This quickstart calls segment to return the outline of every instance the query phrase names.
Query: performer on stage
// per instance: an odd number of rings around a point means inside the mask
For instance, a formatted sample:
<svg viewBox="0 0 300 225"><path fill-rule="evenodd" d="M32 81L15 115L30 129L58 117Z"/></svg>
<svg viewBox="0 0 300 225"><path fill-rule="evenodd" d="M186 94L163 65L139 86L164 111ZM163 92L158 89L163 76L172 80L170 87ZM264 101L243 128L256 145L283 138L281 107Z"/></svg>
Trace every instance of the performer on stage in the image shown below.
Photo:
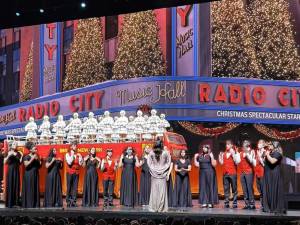
<svg viewBox="0 0 300 225"><path fill-rule="evenodd" d="M81 130L82 122L80 118L79 119L79 115L76 111L73 115L73 119L68 126L69 126L69 132L70 132L72 137L73 137L75 141L79 141L81 135L82 129Z"/></svg>
<svg viewBox="0 0 300 225"><path fill-rule="evenodd" d="M110 112L109 111L105 111L104 114L104 116L99 124L102 128L103 133L104 137L104 141L107 142L111 142L111 137L114 132L113 133L114 119L110 116Z"/></svg>
<svg viewBox="0 0 300 225"><path fill-rule="evenodd" d="M77 142L74 142L70 147L70 151L65 155L67 164L67 192L66 199L68 208L69 207L75 207L77 206L76 202L77 198L78 187L79 173L79 169L82 164L83 164L83 160L81 154L77 153Z"/></svg>
<svg viewBox="0 0 300 225"><path fill-rule="evenodd" d="M114 187L115 177L115 173L118 167L118 164L112 160L112 156L113 154L112 149L107 149L106 152L106 157L102 160L101 165L101 171L103 171L103 189L104 203L104 207L111 206L113 206L113 199Z"/></svg>
<svg viewBox="0 0 300 225"><path fill-rule="evenodd" d="M119 163L119 167L123 167L122 172L121 178L120 197L120 204L126 206L130 207L134 207L138 202L138 194L137 181L137 177L135 169L135 167L139 167L139 162L137 156L135 155L132 147L128 147L125 152L121 155Z"/></svg>
<svg viewBox="0 0 300 225"><path fill-rule="evenodd" d="M151 175L151 190L149 204L149 210L155 212L164 212L168 211L168 194L167 179L169 175L169 169L171 165L171 157L169 151L163 150L163 146L162 141L158 140L155 145L153 149L149 154L147 158L147 162Z"/></svg>
<svg viewBox="0 0 300 225"><path fill-rule="evenodd" d="M9 149L7 153L6 155L5 153L4 163L7 164L6 185L6 197L5 206L10 208L14 207L19 206L20 194L20 179L19 168L22 161L23 154L17 150L17 143L18 142L14 141L9 144Z"/></svg>
<svg viewBox="0 0 300 225"><path fill-rule="evenodd" d="M22 190L22 207L27 208L33 208L40 207L39 176L39 169L41 166L41 161L34 143L32 142L27 142L25 146L30 152L29 154L24 157L25 172L23 177Z"/></svg>
<svg viewBox="0 0 300 225"><path fill-rule="evenodd" d="M281 165L281 161L283 157L282 153L282 149L278 141L273 141L268 144L269 151L264 154L265 162L264 160L265 167L264 167L263 190L263 208L264 212L283 213L287 213L284 205L284 200L283 181L281 175L280 169Z"/></svg>
<svg viewBox="0 0 300 225"><path fill-rule="evenodd" d="M84 180L83 193L82 206L87 207L94 207L98 206L99 202L99 194L98 181L98 177L97 168L99 168L101 164L101 160L96 156L96 150L94 147L89 150L89 154L88 155L84 157L84 160L83 167L86 167L86 171Z"/></svg>
<svg viewBox="0 0 300 225"><path fill-rule="evenodd" d="M174 185L172 176L172 172L174 165L173 161L172 160L172 156L171 158L171 162L167 176L167 181L168 197L168 207L172 207L175 206L174 191ZM164 146L164 151L166 151L171 155L167 147L168 146Z"/></svg>
<svg viewBox="0 0 300 225"><path fill-rule="evenodd" d="M62 193L62 186L60 172L60 168L61 170L63 165L62 163L62 159L58 157L57 156L57 151L55 148L51 148L45 165L48 170L46 179L45 192L44 206L47 207L61 207L63 206Z"/></svg>
<svg viewBox="0 0 300 225"><path fill-rule="evenodd" d="M147 145L144 149L144 153L143 157L140 162L141 168L140 187L140 201L139 203L143 206L149 205L150 192L151 188L151 175L149 169L148 162L147 164L147 159L151 150L149 146Z"/></svg>
<svg viewBox="0 0 300 225"><path fill-rule="evenodd" d="M255 170L256 183L257 189L260 194L260 197L261 209L263 209L263 200L262 202L263 197L262 184L264 173L264 160L263 155L265 154L266 150L266 145L265 140L262 139L258 141L256 155L256 165L254 170Z"/></svg>
<svg viewBox="0 0 300 225"><path fill-rule="evenodd" d="M219 157L219 161L220 163L223 167L223 182L225 199L224 204L225 204L225 208L229 208L229 204L230 188L231 188L233 195L233 203L232 208L237 208L237 166L240 162L240 155L238 152L236 148L231 140L227 140L226 143L226 148L225 152L220 152Z"/></svg>
<svg viewBox="0 0 300 225"><path fill-rule="evenodd" d="M134 117L133 116L129 116L128 121L129 121L127 125L127 138L126 136L127 141L131 142L135 142L137 139L137 135L135 133L136 125L134 119Z"/></svg>
<svg viewBox="0 0 300 225"><path fill-rule="evenodd" d="M59 115L56 123L53 124L53 129L51 130L55 133L54 136L54 140L59 144L63 144L63 140L66 134L65 132L66 126L66 124L64 120L63 115Z"/></svg>
<svg viewBox="0 0 300 225"><path fill-rule="evenodd" d="M240 169L241 173L240 177L242 186L243 193L244 197L245 205L243 209L255 209L255 203L253 189L253 168L256 166L255 153L253 149L251 149L251 145L249 140L244 140L242 146L242 150L240 153L240 158L241 160L239 164Z"/></svg>
<svg viewBox="0 0 300 225"><path fill-rule="evenodd" d="M212 153L210 145L203 145L202 149L202 153L198 154L199 153L195 154L194 159L194 163L196 167L199 167L199 202L202 206L203 208L207 207L209 208L213 208L213 204L214 205L219 203L218 196L218 187L215 168L217 164L217 162L214 157L213 153Z"/></svg>
<svg viewBox="0 0 300 225"><path fill-rule="evenodd" d="M134 132L137 136L137 140L140 141L142 141L143 137L142 136L144 132L144 128L146 124L146 122L143 116L143 112L140 110L138 110L136 115L137 115L134 120L135 128Z"/></svg>
<svg viewBox="0 0 300 225"><path fill-rule="evenodd" d="M34 117L30 117L29 120L30 121L26 124L25 128L24 128L27 133L26 138L27 141L36 141L37 137L37 132L36 134L37 128L37 124L35 122Z"/></svg>
<svg viewBox="0 0 300 225"><path fill-rule="evenodd" d="M174 191L175 195L174 199L175 201L174 207L192 207L192 198L190 184L189 173L191 170L191 164L189 159L187 158L185 150L181 150L180 153L179 159L176 161L175 166L175 170L176 174Z"/></svg>
<svg viewBox="0 0 300 225"><path fill-rule="evenodd" d="M43 121L41 125L40 126L38 131L41 132L40 139L40 143L43 144L49 144L49 141L52 136L50 129L51 125L50 120L49 122L49 118L46 114L43 118Z"/></svg>

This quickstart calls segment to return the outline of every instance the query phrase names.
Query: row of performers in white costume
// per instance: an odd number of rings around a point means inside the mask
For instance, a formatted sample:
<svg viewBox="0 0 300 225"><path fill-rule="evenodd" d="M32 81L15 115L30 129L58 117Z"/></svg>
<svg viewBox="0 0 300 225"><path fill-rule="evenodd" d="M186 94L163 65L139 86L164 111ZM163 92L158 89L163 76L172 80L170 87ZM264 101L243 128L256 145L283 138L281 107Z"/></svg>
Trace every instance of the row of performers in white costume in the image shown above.
<svg viewBox="0 0 300 225"><path fill-rule="evenodd" d="M148 140L152 140L157 137L161 137L166 130L170 127L170 123L165 118L165 114L157 115L157 111L153 109L150 116L144 115L142 111L137 111L136 117L132 116L127 117L125 111L121 109L119 117L111 117L109 111L105 111L103 115L99 116L97 120L93 112L89 112L88 117L86 117L81 120L78 113L74 113L68 124L64 120L63 116L59 114L57 121L52 125L49 120L49 116L44 116L43 121L39 129L32 116L30 118L28 123L25 127L25 131L27 132L26 139L32 141L37 140L37 130L40 134L40 140L45 143L53 137L56 142L62 143L65 137L67 138L68 142L76 141L85 142L94 142L95 140L100 143L105 142L133 141Z"/></svg>

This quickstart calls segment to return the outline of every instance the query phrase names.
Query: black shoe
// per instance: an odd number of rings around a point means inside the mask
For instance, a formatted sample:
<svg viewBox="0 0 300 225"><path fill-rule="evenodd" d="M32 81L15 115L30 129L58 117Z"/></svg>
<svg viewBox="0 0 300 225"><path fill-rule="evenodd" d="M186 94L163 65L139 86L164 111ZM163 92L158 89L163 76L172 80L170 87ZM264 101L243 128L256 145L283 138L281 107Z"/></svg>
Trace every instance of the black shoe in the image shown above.
<svg viewBox="0 0 300 225"><path fill-rule="evenodd" d="M113 207L114 205L114 204L110 202L109 205L109 206Z"/></svg>
<svg viewBox="0 0 300 225"><path fill-rule="evenodd" d="M239 207L237 205L233 205L232 207L233 209L237 209Z"/></svg>
<svg viewBox="0 0 300 225"><path fill-rule="evenodd" d="M245 210L251 209L250 208L250 206L245 205L243 208Z"/></svg>
<svg viewBox="0 0 300 225"><path fill-rule="evenodd" d="M224 207L225 208L229 208L229 204L225 204Z"/></svg>
<svg viewBox="0 0 300 225"><path fill-rule="evenodd" d="M248 208L251 210L255 210L256 209L255 205L252 205Z"/></svg>

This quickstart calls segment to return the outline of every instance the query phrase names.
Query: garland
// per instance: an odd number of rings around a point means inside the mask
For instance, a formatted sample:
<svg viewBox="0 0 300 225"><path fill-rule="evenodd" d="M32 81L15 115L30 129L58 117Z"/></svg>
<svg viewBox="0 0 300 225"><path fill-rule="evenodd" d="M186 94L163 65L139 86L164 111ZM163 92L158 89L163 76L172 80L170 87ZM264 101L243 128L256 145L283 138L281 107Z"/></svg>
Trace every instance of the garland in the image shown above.
<svg viewBox="0 0 300 225"><path fill-rule="evenodd" d="M289 131L283 132L285 131L279 131L278 129L274 128L268 128L267 126L260 124L255 124L253 125L255 129L264 135L270 138L280 140L288 140L295 139L300 137L300 128L295 130Z"/></svg>
<svg viewBox="0 0 300 225"><path fill-rule="evenodd" d="M234 129L240 125L241 124L235 123L227 123L222 126L215 127L211 128L204 127L203 124L197 124L192 122L182 121L177 122L184 128L192 133L202 136L204 136L215 137L228 132Z"/></svg>
<svg viewBox="0 0 300 225"><path fill-rule="evenodd" d="M204 127L202 123L198 124L192 122L182 121L177 122L184 128L190 132L197 135L211 137L216 137L220 135L224 134L234 129L240 125L241 124L235 123L227 123L222 126L215 127L211 128ZM284 141L293 139L300 138L300 128L290 131L279 131L278 129L274 128L270 128L264 125L260 124L253 124L253 126L257 131L270 138Z"/></svg>

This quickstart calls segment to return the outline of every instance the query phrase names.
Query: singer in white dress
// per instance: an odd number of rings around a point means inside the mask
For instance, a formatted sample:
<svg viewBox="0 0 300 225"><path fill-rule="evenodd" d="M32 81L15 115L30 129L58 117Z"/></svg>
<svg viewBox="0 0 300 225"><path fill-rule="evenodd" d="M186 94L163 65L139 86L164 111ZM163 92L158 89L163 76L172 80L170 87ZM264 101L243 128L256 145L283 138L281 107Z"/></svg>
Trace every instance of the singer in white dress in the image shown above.
<svg viewBox="0 0 300 225"><path fill-rule="evenodd" d="M94 142L97 134L98 123L96 117L95 119L94 114L93 112L89 112L89 114L86 124L87 128L87 132L89 141L90 141Z"/></svg>
<svg viewBox="0 0 300 225"><path fill-rule="evenodd" d="M70 118L68 125L65 127L65 131L67 132L67 139L68 143L72 143L74 139L73 132L71 126L73 119L74 118Z"/></svg>
<svg viewBox="0 0 300 225"><path fill-rule="evenodd" d="M154 109L151 110L151 115L148 120L149 127L149 131L151 134L153 138L154 139L157 133L159 124L160 124L161 120L160 119L158 115L157 117L157 111Z"/></svg>
<svg viewBox="0 0 300 225"><path fill-rule="evenodd" d="M114 125L113 123L112 128L113 132L111 136L111 141L116 143L120 141L119 128L119 123L117 122L119 117L115 116L114 119Z"/></svg>
<svg viewBox="0 0 300 225"><path fill-rule="evenodd" d="M127 127L127 140L131 142L132 142L136 141L136 137L135 130L136 126L135 123L134 118L133 116L129 116L129 121Z"/></svg>
<svg viewBox="0 0 300 225"><path fill-rule="evenodd" d="M66 135L65 130L66 124L63 118L63 115L59 115L56 123L54 123L52 131L54 132L54 137L57 142L62 144L63 143L63 139L65 136Z"/></svg>
<svg viewBox="0 0 300 225"><path fill-rule="evenodd" d="M134 132L137 136L138 140L141 141L142 139L142 135L144 131L145 120L143 116L143 112L140 110L138 110L137 113L137 117L134 118L135 129Z"/></svg>
<svg viewBox="0 0 300 225"><path fill-rule="evenodd" d="M150 126L149 121L148 123L149 117L146 115L144 115L144 121L143 130L142 139L146 141L150 141L152 140L152 136L150 132Z"/></svg>
<svg viewBox="0 0 300 225"><path fill-rule="evenodd" d="M103 120L103 116L99 116L98 119L97 129L97 133L96 138L98 143L102 143L104 142L104 138L103 129L101 122Z"/></svg>
<svg viewBox="0 0 300 225"><path fill-rule="evenodd" d="M26 139L27 140L33 141L37 139L37 134L36 132L38 128L37 129L37 124L35 122L33 117L30 117L28 122L25 127L25 131L27 132Z"/></svg>
<svg viewBox="0 0 300 225"><path fill-rule="evenodd" d="M39 129L39 132L41 132L40 139L43 144L44 144L48 143L50 138L51 138L52 134L51 136L51 132L50 130L51 124L49 120L49 118L46 114L43 118L43 121Z"/></svg>
<svg viewBox="0 0 300 225"><path fill-rule="evenodd" d="M110 141L111 139L111 135L113 134L113 130L112 127L114 123L114 121L112 117L111 118L110 113L109 111L105 111L104 113L104 117L100 123L100 124L102 128L105 140L106 141Z"/></svg>
<svg viewBox="0 0 300 225"><path fill-rule="evenodd" d="M118 126L118 132L120 136L120 140L123 141L125 141L128 131L127 132L128 119L126 116L126 112L123 110L120 111L120 116L116 121L116 122Z"/></svg>
<svg viewBox="0 0 300 225"><path fill-rule="evenodd" d="M81 120L78 113L74 113L73 116L73 120L71 121L69 129L70 129L75 140L79 141L81 134L82 121Z"/></svg>
<svg viewBox="0 0 300 225"><path fill-rule="evenodd" d="M82 124L81 128L82 130L80 138L80 142L83 142L84 143L88 141L88 133L87 122L88 118L86 117L85 116L82 120Z"/></svg>
<svg viewBox="0 0 300 225"><path fill-rule="evenodd" d="M170 123L165 119L165 114L161 114L160 117L160 123L158 125L157 135L158 137L162 137L163 135L163 134L168 130L166 129L170 127Z"/></svg>

